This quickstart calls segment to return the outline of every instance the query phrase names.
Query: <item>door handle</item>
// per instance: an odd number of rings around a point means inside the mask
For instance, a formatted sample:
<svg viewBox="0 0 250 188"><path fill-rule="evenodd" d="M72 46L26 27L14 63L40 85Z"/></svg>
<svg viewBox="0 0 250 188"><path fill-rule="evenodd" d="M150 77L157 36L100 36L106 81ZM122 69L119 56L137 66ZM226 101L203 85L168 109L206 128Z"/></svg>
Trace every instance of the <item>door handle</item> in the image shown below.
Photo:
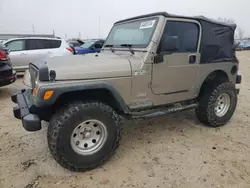
<svg viewBox="0 0 250 188"><path fill-rule="evenodd" d="M21 55L27 55L27 53L21 53Z"/></svg>
<svg viewBox="0 0 250 188"><path fill-rule="evenodd" d="M189 55L189 64L195 64L196 62L196 55Z"/></svg>

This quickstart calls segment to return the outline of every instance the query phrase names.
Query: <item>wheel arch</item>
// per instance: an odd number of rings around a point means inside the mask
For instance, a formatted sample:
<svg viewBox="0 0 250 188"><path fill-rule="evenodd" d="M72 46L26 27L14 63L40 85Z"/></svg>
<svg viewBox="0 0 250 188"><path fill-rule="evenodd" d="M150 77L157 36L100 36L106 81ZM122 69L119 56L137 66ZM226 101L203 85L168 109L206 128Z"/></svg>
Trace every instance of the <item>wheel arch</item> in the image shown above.
<svg viewBox="0 0 250 188"><path fill-rule="evenodd" d="M38 94L35 101L35 106L39 108L44 110L45 109L51 108L53 112L50 110L47 110L51 112L47 114L53 113L57 108L67 103L68 102L75 100L94 100L105 103L110 106L117 111L118 114L128 114L131 112L130 111L122 97L116 89L111 85L107 83L94 83L92 84L84 84L78 85L74 84L70 85L63 85L58 87L48 86L39 89ZM43 98L44 95L47 90L52 90L55 92L54 93L50 100L44 101ZM45 119L49 119L48 114Z"/></svg>
<svg viewBox="0 0 250 188"><path fill-rule="evenodd" d="M230 82L229 76L226 71L220 70L213 70L215 71L210 72L205 78L202 83L198 93L198 96L202 95L205 92L206 88L214 85L219 85L221 83L226 82Z"/></svg>

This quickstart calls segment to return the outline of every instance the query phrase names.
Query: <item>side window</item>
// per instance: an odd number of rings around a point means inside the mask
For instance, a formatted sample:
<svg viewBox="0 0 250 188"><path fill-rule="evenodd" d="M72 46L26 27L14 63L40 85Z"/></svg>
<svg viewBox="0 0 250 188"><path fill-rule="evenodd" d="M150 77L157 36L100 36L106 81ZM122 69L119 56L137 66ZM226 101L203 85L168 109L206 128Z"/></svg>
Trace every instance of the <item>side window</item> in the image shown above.
<svg viewBox="0 0 250 188"><path fill-rule="evenodd" d="M44 44L44 48L47 49L53 48L52 47L52 45L50 40L43 40Z"/></svg>
<svg viewBox="0 0 250 188"><path fill-rule="evenodd" d="M16 41L12 41L6 44L7 48L11 51L21 51L25 49L24 40L14 40Z"/></svg>
<svg viewBox="0 0 250 188"><path fill-rule="evenodd" d="M43 40L39 39L26 39L26 49L29 50L33 50L44 49L44 45Z"/></svg>
<svg viewBox="0 0 250 188"><path fill-rule="evenodd" d="M44 48L47 49L59 48L61 45L61 40L55 40L45 39L43 40L44 44Z"/></svg>
<svg viewBox="0 0 250 188"><path fill-rule="evenodd" d="M97 43L93 46L96 48L102 48L103 44L104 43Z"/></svg>
<svg viewBox="0 0 250 188"><path fill-rule="evenodd" d="M63 41L59 40L50 40L51 42L51 48L59 48L61 46L61 42Z"/></svg>
<svg viewBox="0 0 250 188"><path fill-rule="evenodd" d="M165 27L165 31L164 32L163 37L167 37L176 36L179 38L179 50L176 52L197 52L198 43L199 33L199 28L198 24L189 22L171 21L167 21L167 23Z"/></svg>

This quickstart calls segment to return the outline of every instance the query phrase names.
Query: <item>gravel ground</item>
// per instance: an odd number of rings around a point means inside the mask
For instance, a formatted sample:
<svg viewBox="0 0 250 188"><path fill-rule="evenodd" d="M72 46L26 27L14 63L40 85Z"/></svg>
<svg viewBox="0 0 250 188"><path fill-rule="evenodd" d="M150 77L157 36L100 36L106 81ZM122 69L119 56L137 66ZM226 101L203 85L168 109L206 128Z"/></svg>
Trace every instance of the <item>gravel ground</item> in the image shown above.
<svg viewBox="0 0 250 188"><path fill-rule="evenodd" d="M21 188L46 188L50 187L57 188L91 188L95 187L102 188L107 187L112 188L124 187L175 188L201 188L205 187L246 188L250 188L250 129L249 125L250 121L249 115L250 109L250 52L239 52L238 55L240 62L240 71L243 76L237 109L230 123L223 127L215 129L204 127L198 122L194 116L193 111L189 111L163 117L153 120L126 123L121 144L115 156L101 167L94 170L83 173L75 173L67 171L58 165L52 158L48 149L46 137L46 123L41 131L33 133L26 132L21 126L21 122L15 119L12 114L12 104L10 100L10 93L23 86L20 79L11 86L0 88L0 123L0 188L6 188L10 187Z"/></svg>

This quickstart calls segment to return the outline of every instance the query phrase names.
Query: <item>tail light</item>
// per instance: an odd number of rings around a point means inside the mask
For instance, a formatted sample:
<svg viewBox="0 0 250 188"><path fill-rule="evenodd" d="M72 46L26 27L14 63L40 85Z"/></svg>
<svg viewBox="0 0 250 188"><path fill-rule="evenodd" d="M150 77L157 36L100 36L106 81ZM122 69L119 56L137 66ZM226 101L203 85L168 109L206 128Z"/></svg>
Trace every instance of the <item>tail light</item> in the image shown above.
<svg viewBox="0 0 250 188"><path fill-rule="evenodd" d="M0 60L4 61L9 59L8 55L5 53L5 51L0 50Z"/></svg>
<svg viewBox="0 0 250 188"><path fill-rule="evenodd" d="M73 49L70 47L65 48L72 53L73 53Z"/></svg>

